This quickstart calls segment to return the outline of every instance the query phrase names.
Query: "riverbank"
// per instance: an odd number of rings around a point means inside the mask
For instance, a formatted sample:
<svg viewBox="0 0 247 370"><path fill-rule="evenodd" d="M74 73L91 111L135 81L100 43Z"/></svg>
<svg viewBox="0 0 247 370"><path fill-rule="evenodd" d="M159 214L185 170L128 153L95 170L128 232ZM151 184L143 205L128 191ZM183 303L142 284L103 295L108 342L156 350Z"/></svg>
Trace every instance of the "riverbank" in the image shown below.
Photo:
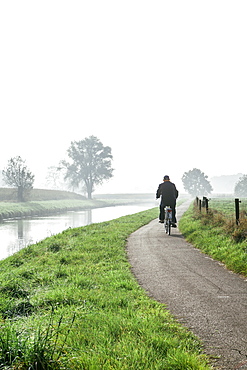
<svg viewBox="0 0 247 370"><path fill-rule="evenodd" d="M41 361L43 367L53 369L128 369L143 370L148 369L204 370L209 369L206 364L206 358L200 354L201 350L200 344L196 337L176 322L163 305L149 298L132 275L125 251L127 237L133 232L157 217L157 208L105 222L68 230L27 247L10 257L0 262L0 319L1 335L0 356L2 365L23 369L38 367Z"/></svg>
<svg viewBox="0 0 247 370"><path fill-rule="evenodd" d="M0 202L0 221L11 218L19 218L39 216L46 216L51 214L64 212L68 211L72 211L110 206L116 204L111 202L96 200L80 200L66 199L64 200L36 201L34 202L16 203Z"/></svg>
<svg viewBox="0 0 247 370"><path fill-rule="evenodd" d="M144 202L153 202L152 194L124 194L102 195L98 195L93 199L88 199L78 194L67 192L47 190L35 189L32 194L30 202L19 203L12 201L6 201L7 197L13 196L13 189L0 189L0 199L6 199L0 202L0 222L5 219L14 218L21 218L39 216L46 216L57 213L90 209L107 207L119 205L129 205ZM5 194L6 198L3 197Z"/></svg>

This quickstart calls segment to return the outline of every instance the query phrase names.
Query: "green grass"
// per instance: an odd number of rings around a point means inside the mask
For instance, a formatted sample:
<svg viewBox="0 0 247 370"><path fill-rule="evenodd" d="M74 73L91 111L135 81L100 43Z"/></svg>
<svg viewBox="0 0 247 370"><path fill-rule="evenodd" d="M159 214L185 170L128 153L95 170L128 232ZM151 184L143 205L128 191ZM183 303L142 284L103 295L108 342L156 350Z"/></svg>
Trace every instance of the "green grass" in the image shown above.
<svg viewBox="0 0 247 370"><path fill-rule="evenodd" d="M16 203L0 202L0 219L4 219L18 217L36 216L43 215L47 215L59 212L65 212L71 210L88 209L92 208L105 207L111 205L111 202L96 200L86 200L66 199L64 200L36 201L21 203Z"/></svg>
<svg viewBox="0 0 247 370"><path fill-rule="evenodd" d="M110 221L68 230L25 248L0 263L0 364L0 368L24 370L59 369L108 370L112 369L169 370L209 369L197 338L175 321L163 305L149 298L132 275L126 256L125 246L128 235L158 216L158 208Z"/></svg>
<svg viewBox="0 0 247 370"><path fill-rule="evenodd" d="M79 194L73 192L56 190L42 189L32 189L28 194L28 200L31 201L53 200L75 199L83 200L85 197ZM17 189L15 188L0 188L0 202L4 201L11 202L17 202Z"/></svg>
<svg viewBox="0 0 247 370"><path fill-rule="evenodd" d="M142 203L149 202L153 199L151 194L126 194L98 195L93 199L88 199L78 194L70 192L53 190L39 189L33 189L30 194L30 200L22 203L17 203L15 196L16 189L4 188L0 188L0 221L4 219L20 217L41 216L69 211L74 211L84 209L100 208L105 207L119 205L139 204Z"/></svg>
<svg viewBox="0 0 247 370"><path fill-rule="evenodd" d="M187 240L207 254L215 259L224 263L226 267L235 272L247 276L247 244L246 240L247 232L247 221L244 211L242 214L239 227L236 225L234 217L234 199L232 200L211 200L209 212L207 215L203 209L201 213L192 205L189 209L183 216L179 224L179 228ZM245 203L243 201L242 210Z"/></svg>
<svg viewBox="0 0 247 370"><path fill-rule="evenodd" d="M234 218L235 216L235 202L233 198L212 198L209 202L209 207L213 209L223 213L228 216ZM241 199L240 207L240 211L242 212L247 211L247 200L246 198L242 198L244 199Z"/></svg>
<svg viewBox="0 0 247 370"><path fill-rule="evenodd" d="M26 202L20 203L16 202L16 189L10 188L0 188L0 220L17 217L21 217L47 215L59 212L64 212L70 210L88 209L93 208L109 206L111 201L103 200L89 200L78 194L70 192L53 190L39 189L33 189L30 193L30 200Z"/></svg>

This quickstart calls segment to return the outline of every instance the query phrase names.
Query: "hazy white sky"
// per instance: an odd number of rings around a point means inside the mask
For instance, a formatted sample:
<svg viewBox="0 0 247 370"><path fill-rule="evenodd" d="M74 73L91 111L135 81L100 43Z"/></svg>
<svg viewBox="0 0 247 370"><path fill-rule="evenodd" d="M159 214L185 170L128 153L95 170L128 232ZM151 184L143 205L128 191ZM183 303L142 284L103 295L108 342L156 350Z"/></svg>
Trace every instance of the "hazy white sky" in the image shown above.
<svg viewBox="0 0 247 370"><path fill-rule="evenodd" d="M112 147L114 176L101 190L110 192L137 191L146 192L155 191L164 174L168 174L180 190L183 172L197 167L210 177L225 174L247 173L246 165L247 79L247 4L246 0L179 0L175 1L135 0L97 0L93 1L33 0L1 0L0 5L0 99L1 144L0 169L4 168L11 157L19 155L27 161L28 166L36 175L37 187L45 176L47 167L55 164L66 157L66 152L72 140L81 140L90 135L96 136L106 145Z"/></svg>

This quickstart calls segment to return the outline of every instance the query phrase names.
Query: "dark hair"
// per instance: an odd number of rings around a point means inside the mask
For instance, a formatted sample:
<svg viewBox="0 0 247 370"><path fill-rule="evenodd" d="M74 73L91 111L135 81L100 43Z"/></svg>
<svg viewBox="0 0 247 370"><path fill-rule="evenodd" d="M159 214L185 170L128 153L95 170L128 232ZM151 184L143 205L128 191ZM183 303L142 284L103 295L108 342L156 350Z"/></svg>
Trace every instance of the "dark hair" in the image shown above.
<svg viewBox="0 0 247 370"><path fill-rule="evenodd" d="M167 175L165 175L164 178L164 180L170 180L169 176Z"/></svg>

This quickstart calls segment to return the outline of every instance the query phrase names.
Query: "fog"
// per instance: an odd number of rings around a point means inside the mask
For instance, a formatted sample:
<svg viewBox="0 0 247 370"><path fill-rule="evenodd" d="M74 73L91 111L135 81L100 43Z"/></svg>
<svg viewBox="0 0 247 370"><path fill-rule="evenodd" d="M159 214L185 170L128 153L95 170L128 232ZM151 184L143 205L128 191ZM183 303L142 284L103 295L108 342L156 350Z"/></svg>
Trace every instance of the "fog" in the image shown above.
<svg viewBox="0 0 247 370"><path fill-rule="evenodd" d="M66 152L71 142L81 140L91 135L97 136L103 144L112 147L114 177L97 190L97 192L155 192L164 175L168 174L179 190L183 190L181 180L183 173L197 167L210 178L226 175L246 174L246 121L247 51L246 46L247 24L247 4L245 0L233 1L143 1L62 1L52 0L39 2L38 1L0 1L0 18L1 46L0 72L1 76L0 93L1 103L0 118L2 131L1 140L0 170L4 168L11 157L19 155L26 160L28 166L36 176L35 187L45 186L45 178L48 167L57 165L60 160L66 158Z"/></svg>

